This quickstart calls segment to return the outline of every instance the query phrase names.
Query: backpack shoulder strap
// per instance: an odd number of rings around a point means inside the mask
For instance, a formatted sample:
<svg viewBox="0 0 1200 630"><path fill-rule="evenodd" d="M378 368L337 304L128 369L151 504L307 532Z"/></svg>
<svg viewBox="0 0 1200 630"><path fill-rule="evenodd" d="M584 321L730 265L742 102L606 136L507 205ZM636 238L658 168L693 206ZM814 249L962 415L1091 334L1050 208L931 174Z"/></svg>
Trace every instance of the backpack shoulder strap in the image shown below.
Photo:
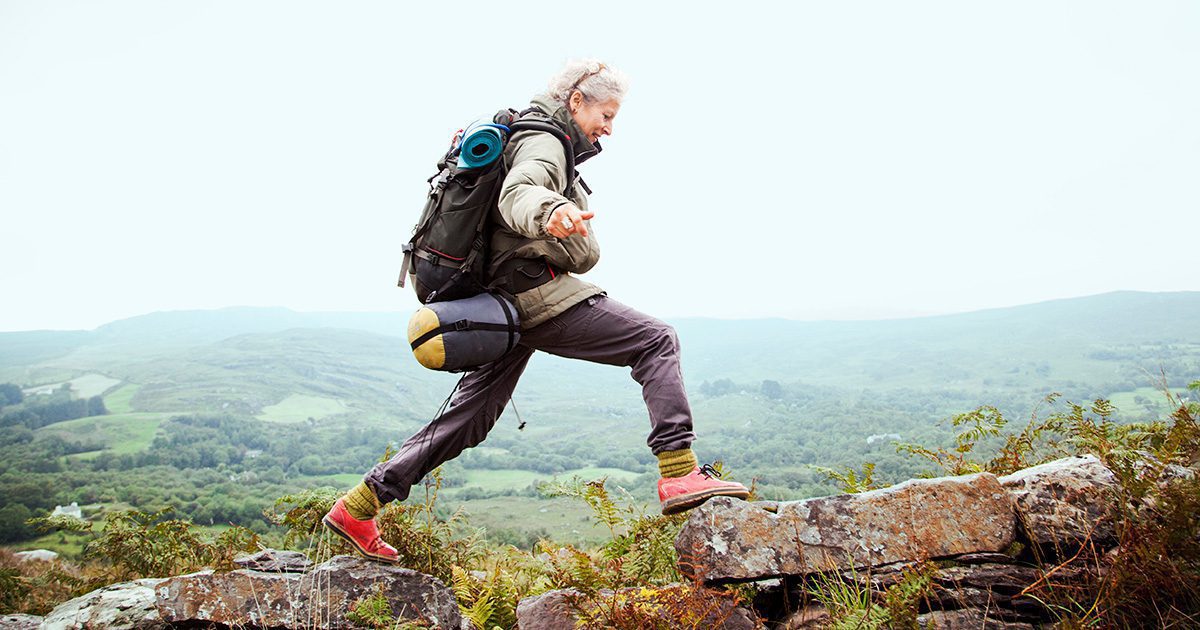
<svg viewBox="0 0 1200 630"><path fill-rule="evenodd" d="M538 131L549 133L558 139L562 145L567 166L566 180L567 184L563 194L569 199L574 197L574 184L576 177L574 148L570 137L556 121L535 108L530 108L519 113L509 125L510 133L515 133L521 131Z"/></svg>

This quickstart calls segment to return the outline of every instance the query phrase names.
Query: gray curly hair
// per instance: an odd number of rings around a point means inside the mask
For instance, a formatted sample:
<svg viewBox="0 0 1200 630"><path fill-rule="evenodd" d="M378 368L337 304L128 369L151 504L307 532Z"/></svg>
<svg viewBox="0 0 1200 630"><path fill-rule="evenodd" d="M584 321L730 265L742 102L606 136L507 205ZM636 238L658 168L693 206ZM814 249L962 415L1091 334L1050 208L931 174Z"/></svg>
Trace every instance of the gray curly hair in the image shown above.
<svg viewBox="0 0 1200 630"><path fill-rule="evenodd" d="M578 59L568 61L564 68L549 82L547 94L556 101L566 104L574 90L579 90L587 101L623 100L628 88L629 78L622 72L595 59Z"/></svg>

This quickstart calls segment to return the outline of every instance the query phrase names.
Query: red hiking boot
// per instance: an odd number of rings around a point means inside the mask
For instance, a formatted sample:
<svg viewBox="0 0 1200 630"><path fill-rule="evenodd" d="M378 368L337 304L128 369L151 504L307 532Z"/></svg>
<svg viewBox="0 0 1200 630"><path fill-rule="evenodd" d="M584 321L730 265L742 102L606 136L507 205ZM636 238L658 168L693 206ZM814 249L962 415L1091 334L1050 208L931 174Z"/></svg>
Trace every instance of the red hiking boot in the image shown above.
<svg viewBox="0 0 1200 630"><path fill-rule="evenodd" d="M682 477L663 478L658 481L658 489L663 515L675 514L695 507L715 496L729 496L747 500L750 491L740 483L721 480L719 473L710 465L706 464L695 468L688 474Z"/></svg>
<svg viewBox="0 0 1200 630"><path fill-rule="evenodd" d="M323 524L333 532L350 543L360 554L369 559L389 563L398 563L398 553L394 548L382 541L374 519L362 520L356 519L346 510L343 499L339 498L329 513L324 516L322 520Z"/></svg>

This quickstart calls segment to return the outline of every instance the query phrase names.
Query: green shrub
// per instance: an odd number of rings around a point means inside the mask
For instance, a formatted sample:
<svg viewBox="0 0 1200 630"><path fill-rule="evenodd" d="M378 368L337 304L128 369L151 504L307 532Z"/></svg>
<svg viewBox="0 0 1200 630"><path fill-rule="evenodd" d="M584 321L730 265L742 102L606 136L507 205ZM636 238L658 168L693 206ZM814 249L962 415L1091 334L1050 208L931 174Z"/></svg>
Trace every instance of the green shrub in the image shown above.
<svg viewBox="0 0 1200 630"><path fill-rule="evenodd" d="M626 495L619 504L606 489L606 479L585 481L577 477L568 481L543 484L540 489L545 495L571 497L585 502L592 510L594 519L608 528L611 538L596 551L589 553L570 546L556 548L544 542L542 548L551 565L550 578L557 588L571 588L578 592L567 600L584 628L662 629L719 627L743 598L739 588L709 588L698 582L683 583L674 541L687 518L684 514L669 515L648 514Z"/></svg>
<svg viewBox="0 0 1200 630"><path fill-rule="evenodd" d="M0 550L0 615L16 613L44 615L61 603L91 590L90 582L80 567L60 559L52 561L23 561L7 550Z"/></svg>
<svg viewBox="0 0 1200 630"><path fill-rule="evenodd" d="M233 527L210 539L202 534L192 522L167 517L174 509L168 507L151 514L131 509L106 514L101 529L93 528L92 523L66 518L44 518L30 520L42 530L56 529L91 533L93 537L84 547L84 558L100 564L103 569L89 582L94 588L110 583L148 577L165 577L208 567L219 569L232 569L232 559L237 553L257 550L259 546L259 536L246 528Z"/></svg>
<svg viewBox="0 0 1200 630"><path fill-rule="evenodd" d="M622 504L615 501L606 487L606 478L588 482L575 477L568 481L559 481L542 484L539 489L547 496L564 496L584 501L592 510L594 519L608 528L611 537L600 548L595 556L565 546L565 553L551 553L551 561L560 577L560 583L585 592L593 592L599 588L614 589L633 586L662 585L681 580L674 541L687 517L681 514L666 516L648 513L629 497ZM544 550L555 551L544 545Z"/></svg>
<svg viewBox="0 0 1200 630"><path fill-rule="evenodd" d="M1003 435L1006 420L994 407L985 407L954 417L954 425L968 427L957 436L954 449L901 445L898 450L930 460L946 473L955 474L983 471L1004 474L1062 456L1094 453L1114 473L1117 484L1108 500L1119 545L1107 552L1088 541L1067 558L1052 550L1032 549L1044 576L1022 593L1042 603L1064 627L1139 627L1149 622L1158 627L1186 627L1200 617L1200 442L1200 403L1177 398L1164 386L1164 392L1175 411L1166 419L1151 422L1125 423L1117 421L1112 403L1102 399L1085 406L1068 402L1065 407L1041 420L1035 415L1021 432ZM1092 567L1096 579L1071 582L1057 578L1060 569L1068 564ZM981 440L1004 438L991 459L978 458ZM1200 393L1200 380L1189 385L1191 392ZM1045 400L1054 405L1059 397L1053 394Z"/></svg>

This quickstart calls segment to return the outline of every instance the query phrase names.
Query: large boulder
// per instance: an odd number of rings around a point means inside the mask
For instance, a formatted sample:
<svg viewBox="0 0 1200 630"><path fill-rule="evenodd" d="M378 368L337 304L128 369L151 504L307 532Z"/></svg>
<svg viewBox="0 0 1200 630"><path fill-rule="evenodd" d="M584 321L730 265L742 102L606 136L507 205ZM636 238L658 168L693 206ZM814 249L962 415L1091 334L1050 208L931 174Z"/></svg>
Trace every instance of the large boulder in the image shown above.
<svg viewBox="0 0 1200 630"><path fill-rule="evenodd" d="M982 474L909 481L884 489L858 494L834 496L774 504L774 513L748 502L718 497L693 511L676 541L682 570L707 581L743 581L783 575L795 575L981 552L999 552L1015 541L1016 523L1011 498L993 474Z"/></svg>
<svg viewBox="0 0 1200 630"><path fill-rule="evenodd" d="M243 628L305 628L316 629L353 627L346 617L352 604L380 592L388 602L392 615L400 619L426 622L438 628L461 628L463 623L454 594L440 580L412 570L381 564L350 556L338 556L304 574L256 571L241 569L223 573L207 571L166 579L157 588L157 607L162 619L173 624L199 625L214 624Z"/></svg>
<svg viewBox="0 0 1200 630"><path fill-rule="evenodd" d="M541 595L522 599L517 607L518 628L525 630L575 630L578 626L578 610L593 606L611 607L613 598L634 595L647 603L646 609L663 608L661 603L656 604L650 597L655 592L669 596L669 590L685 588L678 585L670 585L665 587L622 589L618 591L604 590L590 599L574 589L562 589L549 591ZM712 599L705 603L710 607L698 624L688 626L726 630L754 630L762 627L755 615L745 608L737 606L729 599Z"/></svg>
<svg viewBox="0 0 1200 630"><path fill-rule="evenodd" d="M1019 471L1000 478L1000 482L1014 497L1021 526L1027 539L1039 545L1073 546L1089 539L1099 545L1115 542L1116 535L1111 512L1111 494L1117 483L1115 476L1099 459L1092 455L1060 459Z"/></svg>
<svg viewBox="0 0 1200 630"><path fill-rule="evenodd" d="M107 586L61 604L48 614L43 621L42 628L49 630L78 629L138 630L158 629L168 627L160 618L155 605L155 587L164 580L158 579L142 579Z"/></svg>

